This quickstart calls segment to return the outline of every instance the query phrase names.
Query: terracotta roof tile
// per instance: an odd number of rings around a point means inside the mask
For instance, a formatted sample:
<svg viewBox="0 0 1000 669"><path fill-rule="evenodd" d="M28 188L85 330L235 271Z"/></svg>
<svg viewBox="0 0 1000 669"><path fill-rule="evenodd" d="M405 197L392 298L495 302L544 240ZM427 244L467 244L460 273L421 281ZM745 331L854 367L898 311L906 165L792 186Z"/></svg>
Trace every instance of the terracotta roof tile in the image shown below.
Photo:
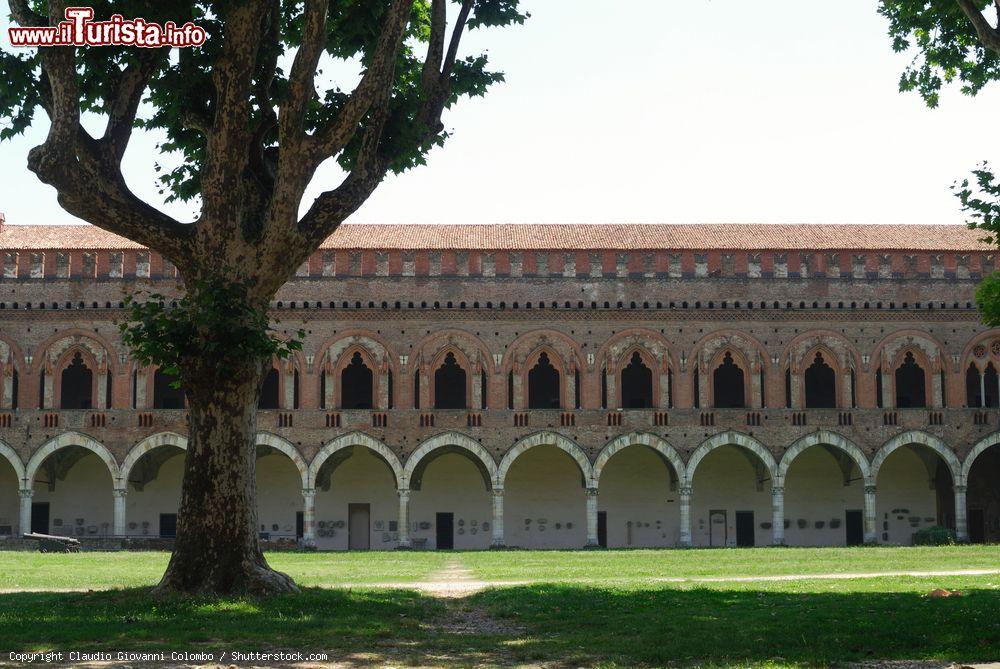
<svg viewBox="0 0 1000 669"><path fill-rule="evenodd" d="M585 225L557 224L462 225L414 225L346 224L323 243L323 249L361 249L570 250L626 250L630 249L693 250L786 250L985 251L993 248L980 241L981 232L955 225L855 225L695 224L688 225L630 224ZM8 225L0 227L0 249L139 249L141 245L95 227L86 225L66 226Z"/></svg>

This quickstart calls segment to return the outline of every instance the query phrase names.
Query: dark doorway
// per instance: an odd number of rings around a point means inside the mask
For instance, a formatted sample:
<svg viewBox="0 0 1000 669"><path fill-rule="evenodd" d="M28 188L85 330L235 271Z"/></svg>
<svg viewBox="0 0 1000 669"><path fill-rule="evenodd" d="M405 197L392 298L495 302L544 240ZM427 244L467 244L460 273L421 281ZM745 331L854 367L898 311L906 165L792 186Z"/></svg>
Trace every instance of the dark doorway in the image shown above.
<svg viewBox="0 0 1000 669"><path fill-rule="evenodd" d="M31 527L30 529L32 533L49 534L50 506L49 502L36 502L31 504Z"/></svg>
<svg viewBox="0 0 1000 669"><path fill-rule="evenodd" d="M170 385L177 381L178 377L166 374L161 369L157 368L154 373L154 388L153 407L157 409L184 409L184 394L181 388L175 388Z"/></svg>
<svg viewBox="0 0 1000 669"><path fill-rule="evenodd" d="M371 409L373 405L373 373L365 364L360 353L355 351L350 362L343 370L341 374L341 405L343 409Z"/></svg>
<svg viewBox="0 0 1000 669"><path fill-rule="evenodd" d="M597 531L598 545L606 549L608 545L607 540L607 511L599 511L597 521Z"/></svg>
<svg viewBox="0 0 1000 669"><path fill-rule="evenodd" d="M653 377L652 372L644 363L639 353L634 352L628 365L622 370L621 377L622 408L649 408L653 406Z"/></svg>
<svg viewBox="0 0 1000 669"><path fill-rule="evenodd" d="M76 352L71 362L62 372L61 381L60 408L69 410L92 409L93 373L85 364L80 353Z"/></svg>
<svg viewBox="0 0 1000 669"><path fill-rule="evenodd" d="M370 505L366 503L364 504L349 504L348 539L348 546L349 550L368 550L370 547Z"/></svg>
<svg viewBox="0 0 1000 669"><path fill-rule="evenodd" d="M754 511L736 511L736 543L738 547L751 547L755 545Z"/></svg>
<svg viewBox="0 0 1000 669"><path fill-rule="evenodd" d="M450 512L438 512L436 515L436 548L440 550L450 550L454 548L454 514Z"/></svg>
<svg viewBox="0 0 1000 669"><path fill-rule="evenodd" d="M860 510L846 510L845 517L846 546L855 546L862 545L864 541L863 522L863 512Z"/></svg>
<svg viewBox="0 0 1000 669"><path fill-rule="evenodd" d="M177 513L161 513L159 516L159 536L165 538L172 538L176 537L177 517Z"/></svg>
<svg viewBox="0 0 1000 669"><path fill-rule="evenodd" d="M921 408L926 407L925 378L924 370L917 364L912 352L907 352L903 364L895 371L896 408Z"/></svg>
<svg viewBox="0 0 1000 669"><path fill-rule="evenodd" d="M967 509L967 527L970 542L978 544L986 543L986 526L984 509L981 508Z"/></svg>
<svg viewBox="0 0 1000 669"><path fill-rule="evenodd" d="M804 373L805 389L805 408L836 408L836 376L834 371L825 361L818 351L812 364Z"/></svg>
<svg viewBox="0 0 1000 669"><path fill-rule="evenodd" d="M528 373L528 409L560 409L560 384L559 373L551 363L547 354L542 351L535 366Z"/></svg>
<svg viewBox="0 0 1000 669"><path fill-rule="evenodd" d="M261 396L259 404L259 409L266 410L274 410L279 408L279 378L277 369L271 368L265 376L262 385Z"/></svg>
<svg viewBox="0 0 1000 669"><path fill-rule="evenodd" d="M300 511L301 512L296 512L296 538L300 539L304 537L304 513Z"/></svg>
<svg viewBox="0 0 1000 669"><path fill-rule="evenodd" d="M731 353L726 352L722 363L713 373L714 407L719 408L745 408L744 372L734 361Z"/></svg>
<svg viewBox="0 0 1000 669"><path fill-rule="evenodd" d="M434 381L435 409L467 409L466 394L466 372L458 363L453 352L448 352L440 368L435 371Z"/></svg>
<svg viewBox="0 0 1000 669"><path fill-rule="evenodd" d="M728 541L728 528L727 511L723 510L710 510L709 515L709 544L711 547L726 546Z"/></svg>

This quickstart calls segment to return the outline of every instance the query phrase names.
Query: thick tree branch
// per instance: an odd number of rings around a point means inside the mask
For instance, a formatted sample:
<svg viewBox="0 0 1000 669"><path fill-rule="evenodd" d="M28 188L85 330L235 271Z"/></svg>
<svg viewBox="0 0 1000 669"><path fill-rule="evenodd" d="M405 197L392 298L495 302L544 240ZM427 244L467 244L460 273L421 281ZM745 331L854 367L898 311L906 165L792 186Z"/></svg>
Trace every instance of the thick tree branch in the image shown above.
<svg viewBox="0 0 1000 669"><path fill-rule="evenodd" d="M430 35L428 43L428 50L422 70L422 85L425 90L429 90L437 84L444 55L444 43L447 26L446 7L446 0L433 0L431 8L431 18Z"/></svg>
<svg viewBox="0 0 1000 669"><path fill-rule="evenodd" d="M984 47L1000 55L1000 27L995 27L991 25L985 16L978 8L973 0L955 0L959 6L968 17L972 23L980 40ZM1000 3L997 3L998 16L1000 16Z"/></svg>
<svg viewBox="0 0 1000 669"><path fill-rule="evenodd" d="M299 148L304 137L303 123L309 101L314 95L314 76L324 47L327 30L326 26L329 0L306 0L301 44L298 49L290 71L288 83L288 92L280 109L279 142L282 149L288 148L294 152Z"/></svg>
<svg viewBox="0 0 1000 669"><path fill-rule="evenodd" d="M50 25L48 20L43 16L35 12L31 9L27 0L10 0L9 4L12 16L19 25L26 27L37 27Z"/></svg>
<svg viewBox="0 0 1000 669"><path fill-rule="evenodd" d="M368 68L359 83L338 115L328 124L315 133L311 152L317 163L340 152L351 140L379 92L392 82L395 70L395 62L414 0L395 0L387 13L386 21L378 40Z"/></svg>
<svg viewBox="0 0 1000 669"><path fill-rule="evenodd" d="M203 219L212 228L211 233L206 229L203 242L211 245L216 253L221 252L220 244L227 240L236 240L243 237L242 203L246 195L241 179L247 167L252 129L250 121L250 96L263 26L262 16L267 12L267 0L255 0L239 3L231 3L224 18L225 28L222 52L211 71L215 88L214 115L212 130L208 137L205 160L201 175L203 199Z"/></svg>
<svg viewBox="0 0 1000 669"><path fill-rule="evenodd" d="M107 101L108 119L104 136L102 140L109 150L116 163L120 163L131 136L140 102L149 81L168 53L168 49L141 49L137 58L122 71L114 90Z"/></svg>

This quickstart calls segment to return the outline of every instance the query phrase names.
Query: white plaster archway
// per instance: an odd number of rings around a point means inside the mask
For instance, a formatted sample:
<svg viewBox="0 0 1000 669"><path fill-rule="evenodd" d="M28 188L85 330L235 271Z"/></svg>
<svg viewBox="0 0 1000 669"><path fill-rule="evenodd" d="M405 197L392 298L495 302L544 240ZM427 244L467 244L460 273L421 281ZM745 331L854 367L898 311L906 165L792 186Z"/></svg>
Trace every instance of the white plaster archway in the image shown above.
<svg viewBox="0 0 1000 669"><path fill-rule="evenodd" d="M101 443L86 435L76 432L68 432L59 435L49 440L34 453L28 463L24 478L26 488L31 489L37 472L47 457L56 451L66 447L79 446L91 451L104 461L112 478L115 487L120 479L120 468L116 460L109 450Z"/></svg>
<svg viewBox="0 0 1000 669"><path fill-rule="evenodd" d="M364 446L382 458L392 469L397 488L401 488L404 480L403 468L398 458L386 444L362 432L356 431L341 436L325 444L313 459L308 468L305 488L315 488L317 479L320 471L327 459L340 450L355 446Z"/></svg>
<svg viewBox="0 0 1000 669"><path fill-rule="evenodd" d="M430 438L424 441L407 459L402 478L402 488L408 488L412 476L422 459L437 449L447 447L458 447L468 452L484 466L493 485L499 485L498 470L496 463L485 448L475 440L467 435L453 431L449 431Z"/></svg>
<svg viewBox="0 0 1000 669"><path fill-rule="evenodd" d="M8 445L4 442L0 440L0 456L9 461L13 468L19 484L23 488L25 479L25 467L19 455Z"/></svg>
<svg viewBox="0 0 1000 669"><path fill-rule="evenodd" d="M164 446L174 446L183 450L187 450L187 438L174 432L161 432L145 438L132 447L121 465L120 487L124 488L133 467L147 453L156 448Z"/></svg>
<svg viewBox="0 0 1000 669"><path fill-rule="evenodd" d="M899 448L908 445L917 444L926 446L940 455L947 465L951 473L953 485L963 485L965 480L962 471L962 467L955 453L939 438L931 434L918 430L911 430L895 436L885 443L874 456L871 466L872 480L876 481L881 467L888 456Z"/></svg>
<svg viewBox="0 0 1000 669"><path fill-rule="evenodd" d="M307 487L309 469L300 453L296 447L284 438L267 432L259 432L256 436L256 446L268 446L288 456L292 461L300 475L303 489Z"/></svg>
<svg viewBox="0 0 1000 669"><path fill-rule="evenodd" d="M673 468L678 481L685 481L686 467L674 448L662 438L652 434L636 432L617 437L604 446L598 455L593 467L594 482L599 485L601 475L605 467L611 458L620 451L632 446L640 445L645 446L661 454L670 464Z"/></svg>
<svg viewBox="0 0 1000 669"><path fill-rule="evenodd" d="M761 442L746 434L734 431L727 431L712 436L704 441L694 452L689 459L687 464L685 478L687 486L691 486L698 465L710 452L722 446L731 445L742 447L752 452L758 456L770 474L773 482L777 476L777 464L772 454Z"/></svg>
<svg viewBox="0 0 1000 669"><path fill-rule="evenodd" d="M961 467L962 481L967 482L972 467L976 458L992 446L1000 443L1000 432L996 432L977 442L965 459Z"/></svg>
<svg viewBox="0 0 1000 669"><path fill-rule="evenodd" d="M872 475L872 469L865 455L855 444L838 433L826 430L818 430L797 440L790 446L781 459L777 469L777 475L774 486L783 486L785 477L793 461L804 451L813 446L822 445L832 446L847 454L857 465L864 479L866 485L874 485L875 481Z"/></svg>
<svg viewBox="0 0 1000 669"><path fill-rule="evenodd" d="M536 446L547 445L555 446L569 455L577 462L585 481L585 486L590 488L596 487L593 474L593 467L585 453L576 443L564 436L555 432L543 431L526 437L517 442L503 457L497 472L497 480L500 485L504 484L508 472L513 463L522 453Z"/></svg>

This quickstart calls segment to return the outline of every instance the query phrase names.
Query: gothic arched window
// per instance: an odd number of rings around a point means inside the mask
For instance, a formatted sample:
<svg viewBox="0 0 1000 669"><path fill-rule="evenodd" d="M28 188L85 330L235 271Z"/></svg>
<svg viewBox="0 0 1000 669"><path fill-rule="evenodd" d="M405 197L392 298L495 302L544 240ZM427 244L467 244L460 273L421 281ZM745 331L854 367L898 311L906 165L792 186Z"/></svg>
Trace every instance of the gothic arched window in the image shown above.
<svg viewBox="0 0 1000 669"><path fill-rule="evenodd" d="M75 352L70 364L62 371L61 380L60 408L70 410L91 409L93 405L92 399L93 387L93 373L85 364L80 352Z"/></svg>
<svg viewBox="0 0 1000 669"><path fill-rule="evenodd" d="M341 405L343 409L371 409L373 405L373 373L364 362L360 353L355 351L349 364L345 366L341 374Z"/></svg>
<svg viewBox="0 0 1000 669"><path fill-rule="evenodd" d="M917 363L912 352L907 352L902 365L895 371L896 408L921 408L926 406L925 375L924 371Z"/></svg>
<svg viewBox="0 0 1000 669"><path fill-rule="evenodd" d="M726 352L722 363L713 373L714 408L744 408L746 404L745 400L744 371L734 362L731 352Z"/></svg>
<svg viewBox="0 0 1000 669"><path fill-rule="evenodd" d="M448 352L441 366L435 371L434 380L435 409L467 409L466 394L466 371L459 365L453 352Z"/></svg>
<svg viewBox="0 0 1000 669"><path fill-rule="evenodd" d="M834 371L825 361L821 353L817 352L812 364L804 373L805 395L805 408L836 408L836 375Z"/></svg>
<svg viewBox="0 0 1000 669"><path fill-rule="evenodd" d="M649 408L653 406L653 377L652 372L644 363L640 354L636 350L631 357L630 362L621 372L621 386L622 408Z"/></svg>
<svg viewBox="0 0 1000 669"><path fill-rule="evenodd" d="M557 409L561 407L560 396L560 384L559 373L551 363L547 354L542 351L536 364L528 373L528 408L533 409Z"/></svg>

